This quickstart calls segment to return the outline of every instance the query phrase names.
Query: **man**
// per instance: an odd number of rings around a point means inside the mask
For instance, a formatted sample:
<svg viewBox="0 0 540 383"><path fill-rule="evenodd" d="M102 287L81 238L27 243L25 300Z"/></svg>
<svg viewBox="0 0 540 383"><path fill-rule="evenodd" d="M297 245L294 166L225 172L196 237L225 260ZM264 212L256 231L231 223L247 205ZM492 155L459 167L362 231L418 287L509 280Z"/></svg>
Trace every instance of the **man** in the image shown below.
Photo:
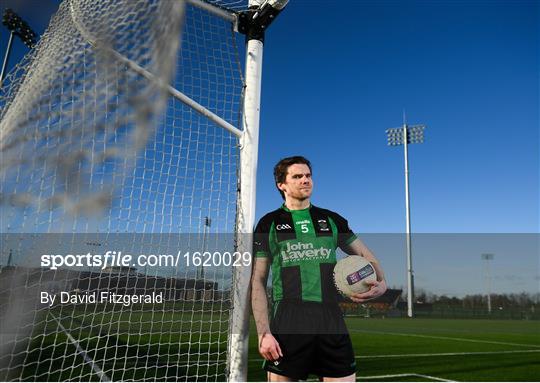
<svg viewBox="0 0 540 383"><path fill-rule="evenodd" d="M254 234L254 251L255 259L252 277L252 306L257 328L260 353L265 360L264 368L268 373L268 381L305 380L310 373L317 374L322 381L356 381L356 364L351 341L338 305L338 295L333 282L333 268L336 262L336 248L339 247L348 254L362 256L372 263L377 273L378 281L372 283L369 291L350 297L355 302L363 302L381 295L387 290L383 271L372 253L354 234L343 217L329 210L318 208L310 203L313 185L310 161L303 157L297 156L283 159L274 167L275 183L285 203L280 208L266 215L259 221ZM270 266L272 270L273 305L270 324L266 292L266 284Z"/></svg>

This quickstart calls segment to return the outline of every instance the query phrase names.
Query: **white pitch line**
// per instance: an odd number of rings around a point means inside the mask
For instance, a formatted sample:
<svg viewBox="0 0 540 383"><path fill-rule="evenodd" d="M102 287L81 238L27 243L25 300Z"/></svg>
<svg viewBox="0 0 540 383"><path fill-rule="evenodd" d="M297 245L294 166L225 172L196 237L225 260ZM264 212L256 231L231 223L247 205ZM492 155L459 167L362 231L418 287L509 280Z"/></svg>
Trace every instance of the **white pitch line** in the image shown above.
<svg viewBox="0 0 540 383"><path fill-rule="evenodd" d="M382 375L370 376L365 376L357 377L356 380L366 380L395 378L404 377L419 377L436 381L447 382L454 382L453 380L449 380L432 376L414 373L405 373L403 374Z"/></svg>
<svg viewBox="0 0 540 383"><path fill-rule="evenodd" d="M357 356L354 358L359 359L397 358L422 357L430 357L453 356L464 356L487 355L507 354L534 353L540 353L540 350L536 349L534 350L522 350L500 351L473 352L465 352L443 353L428 353L406 354L393 354L373 355ZM251 358L247 361L252 362L262 362L262 358Z"/></svg>
<svg viewBox="0 0 540 383"><path fill-rule="evenodd" d="M416 376L428 379L431 379L436 381L445 382L454 382L454 380L450 380L442 378L440 378L428 375L418 374L414 373L413 376Z"/></svg>
<svg viewBox="0 0 540 383"><path fill-rule="evenodd" d="M90 364L93 371L99 376L101 381L111 382L110 379L93 360L94 359L90 358L86 352L72 336L65 328L52 312L49 311L49 313L56 321L61 329L67 336L70 341L76 348L80 355L82 356L86 363Z"/></svg>
<svg viewBox="0 0 540 383"><path fill-rule="evenodd" d="M443 353L438 353L400 354L378 355L356 356L356 359L365 359L388 358L396 358L419 357L427 357L450 356L463 356L486 355L504 354L523 353L540 353L540 350L520 350L504 351L482 352L465 352Z"/></svg>
<svg viewBox="0 0 540 383"><path fill-rule="evenodd" d="M405 336L431 339L448 340L466 342L479 343L492 344L512 346L531 347L540 348L540 345L525 344L505 342L492 341L461 338L435 336L416 334L404 333L388 332L365 330L354 330L354 329L349 332L364 333L369 333L387 335Z"/></svg>
<svg viewBox="0 0 540 383"><path fill-rule="evenodd" d="M406 377L413 376L416 374L410 373L405 373L403 374L394 374L386 375L366 376L362 376L356 377L356 380L362 380L381 379L395 378L402 377Z"/></svg>
<svg viewBox="0 0 540 383"><path fill-rule="evenodd" d="M366 376L356 377L356 380L362 380L383 379L405 377L416 376L416 374L412 373L405 373L401 374L394 374L386 375ZM315 378L311 378L306 381L319 381L319 380Z"/></svg>

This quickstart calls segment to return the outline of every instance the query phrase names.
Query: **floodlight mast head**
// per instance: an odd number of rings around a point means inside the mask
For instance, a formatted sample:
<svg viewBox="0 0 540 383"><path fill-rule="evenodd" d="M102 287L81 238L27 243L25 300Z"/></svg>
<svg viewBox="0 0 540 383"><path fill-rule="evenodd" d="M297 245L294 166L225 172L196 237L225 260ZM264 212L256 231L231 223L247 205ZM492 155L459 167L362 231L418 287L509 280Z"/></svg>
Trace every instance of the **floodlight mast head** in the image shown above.
<svg viewBox="0 0 540 383"><path fill-rule="evenodd" d="M27 47L31 48L35 47L37 34L32 30L26 22L11 9L7 8L4 12L2 19L2 24L6 26L9 31L16 35L20 37L22 41Z"/></svg>
<svg viewBox="0 0 540 383"><path fill-rule="evenodd" d="M7 8L3 13L2 22L10 32L10 35L7 48L5 52L2 68L0 72L0 87L2 86L4 77L8 62L12 46L14 34L15 35L19 36L24 44L30 48L33 48L36 43L36 33L30 29L27 23L23 20L11 9Z"/></svg>
<svg viewBox="0 0 540 383"><path fill-rule="evenodd" d="M264 32L266 30L288 3L289 0L265 0L261 2L254 1L250 3L250 9L239 14L238 21L238 31L243 34L245 34L248 40L254 39L264 41Z"/></svg>
<svg viewBox="0 0 540 383"><path fill-rule="evenodd" d="M405 125L404 127L387 129L386 131L387 135L387 142L389 146L398 146L404 144L404 135L405 129L407 136L407 144L423 143L424 139L424 133L425 125L417 125L409 126Z"/></svg>

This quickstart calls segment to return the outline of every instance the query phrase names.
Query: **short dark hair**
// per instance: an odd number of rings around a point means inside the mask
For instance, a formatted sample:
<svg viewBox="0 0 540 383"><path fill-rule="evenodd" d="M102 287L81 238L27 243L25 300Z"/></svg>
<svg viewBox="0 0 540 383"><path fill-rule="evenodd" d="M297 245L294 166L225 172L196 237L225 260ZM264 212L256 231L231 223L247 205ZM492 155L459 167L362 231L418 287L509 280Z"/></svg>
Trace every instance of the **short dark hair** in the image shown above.
<svg viewBox="0 0 540 383"><path fill-rule="evenodd" d="M311 164L309 160L302 156L293 156L291 157L283 158L275 165L274 170L274 178L276 187L284 200L285 200L285 196L283 192L278 187L278 183L282 183L285 182L288 169L291 165L298 164L304 164L308 166L311 173L312 171Z"/></svg>

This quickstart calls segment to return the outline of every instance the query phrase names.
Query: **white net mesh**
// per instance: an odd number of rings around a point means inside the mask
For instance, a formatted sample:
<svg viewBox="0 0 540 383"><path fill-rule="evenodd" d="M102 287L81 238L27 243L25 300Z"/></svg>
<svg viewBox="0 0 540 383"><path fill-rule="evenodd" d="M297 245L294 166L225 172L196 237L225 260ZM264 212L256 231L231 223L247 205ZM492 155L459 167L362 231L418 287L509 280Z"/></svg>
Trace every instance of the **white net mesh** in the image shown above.
<svg viewBox="0 0 540 383"><path fill-rule="evenodd" d="M167 84L171 75L178 39L180 14L173 15L179 20L170 19L172 7L155 3L142 6L139 2L101 2L102 12L91 2L72 1L64 4L21 76L17 93L4 102L0 131L0 142L2 153L2 200L45 213L41 220L31 217L32 222L17 220L21 230L41 230L36 221L46 224L51 221L49 214L56 206L73 214L108 207L113 193L111 178L123 175L133 166L136 152L145 146L149 133L164 105L165 93L160 81ZM150 81L127 69L124 63L116 59L113 51L159 75L156 81ZM11 216L5 221L14 226L15 220ZM157 22L163 16L166 23Z"/></svg>
<svg viewBox="0 0 540 383"><path fill-rule="evenodd" d="M70 0L63 3L35 50L7 76L0 94L0 196L2 240L0 258L0 380L178 380L200 381L225 380L232 272L224 251L234 252L239 139L170 95L167 83L232 124L238 126L242 94L242 84L236 38L230 23L194 6L176 1L140 0ZM103 255L108 251L133 255L133 262L125 265L89 265L86 261L54 267L42 264L42 254L72 255ZM127 296L160 296L147 303L98 302L102 292ZM205 267L198 265L194 251L220 251ZM173 258L156 265L136 257L141 254L169 255ZM246 3L220 4L231 9L245 9ZM55 302L42 302L43 293L57 297ZM62 292L76 301L60 302Z"/></svg>
<svg viewBox="0 0 540 383"><path fill-rule="evenodd" d="M248 0L200 0L213 5L214 6L232 11L240 11L248 9ZM254 3L260 4L265 0L259 0ZM190 3L192 1L186 0ZM194 0L197 1L199 0Z"/></svg>

